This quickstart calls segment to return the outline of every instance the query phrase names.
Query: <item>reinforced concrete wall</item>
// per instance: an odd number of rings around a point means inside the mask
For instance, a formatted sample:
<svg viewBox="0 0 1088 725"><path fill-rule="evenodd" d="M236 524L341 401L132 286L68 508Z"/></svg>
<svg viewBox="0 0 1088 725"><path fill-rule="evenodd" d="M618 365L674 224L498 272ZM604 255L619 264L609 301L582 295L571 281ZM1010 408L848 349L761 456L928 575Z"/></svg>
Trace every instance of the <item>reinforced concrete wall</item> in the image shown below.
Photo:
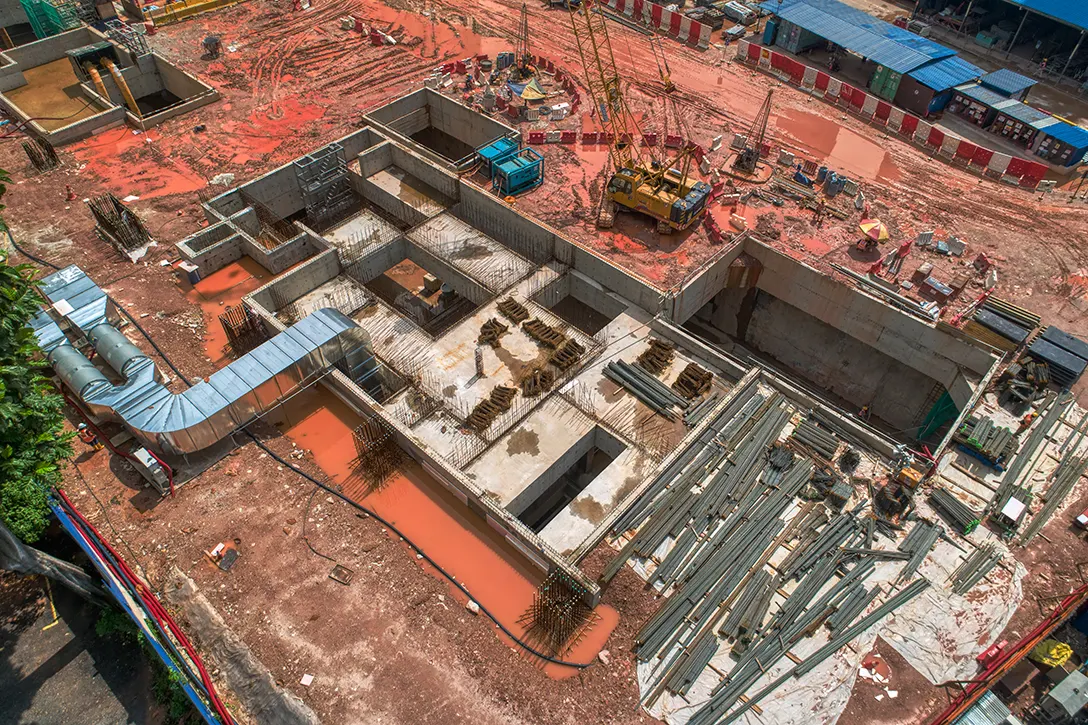
<svg viewBox="0 0 1088 725"><path fill-rule="evenodd" d="M14 25L29 23L28 18L19 0L0 0L0 26L5 28Z"/></svg>
<svg viewBox="0 0 1088 725"><path fill-rule="evenodd" d="M744 331L743 342L772 357L789 371L859 409L866 404L871 406L872 414L905 431L917 425L935 399L934 388L944 388L936 380L900 362L762 290L755 290L750 299L745 299L746 290L725 290L722 295L730 304L719 304L718 322L727 327L731 321L720 319L731 315L735 336ZM735 330L739 318L744 330Z"/></svg>
<svg viewBox="0 0 1088 725"><path fill-rule="evenodd" d="M106 41L106 36L88 27L82 27L7 50L0 55L6 61L0 69L0 92L4 92L23 85L27 83L22 71L28 68L32 68L64 58L67 51L97 42ZM132 64L131 56L126 50L115 47L123 66Z"/></svg>
<svg viewBox="0 0 1088 725"><path fill-rule="evenodd" d="M281 304L289 304L312 290L337 276L341 270L337 250L329 248L323 251L285 275L256 290L248 296L270 314L276 312Z"/></svg>
<svg viewBox="0 0 1088 725"><path fill-rule="evenodd" d="M426 221L429 216L367 178L351 174L349 178L357 194L408 226L415 226Z"/></svg>
<svg viewBox="0 0 1088 725"><path fill-rule="evenodd" d="M759 260L763 266L758 283L759 288L894 359L940 382L946 387L953 386L961 367L979 376L984 375L995 362L994 357L986 351L941 331L860 291L749 238L745 244L745 251Z"/></svg>
<svg viewBox="0 0 1088 725"><path fill-rule="evenodd" d="M669 318L678 325L682 325L725 287L730 271L730 266L744 250L744 241L747 235L741 234L726 243L722 253L707 264L693 271L685 282L680 285L680 289L669 302Z"/></svg>

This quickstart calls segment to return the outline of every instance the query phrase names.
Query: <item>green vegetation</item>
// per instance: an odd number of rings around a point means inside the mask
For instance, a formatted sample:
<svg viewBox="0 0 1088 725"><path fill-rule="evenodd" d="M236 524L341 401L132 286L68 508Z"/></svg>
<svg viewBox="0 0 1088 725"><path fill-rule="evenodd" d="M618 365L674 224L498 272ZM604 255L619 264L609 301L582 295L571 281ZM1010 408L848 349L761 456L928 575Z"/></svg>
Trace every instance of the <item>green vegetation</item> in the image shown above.
<svg viewBox="0 0 1088 725"><path fill-rule="evenodd" d="M61 481L60 462L71 455L70 434L64 432L63 400L53 389L41 371L47 364L39 353L35 338L27 324L40 308L41 299L33 284L35 270L29 265L11 265L0 255L0 521L23 542L32 543L40 537L48 523L49 511L46 501L46 492ZM6 189L3 183L9 181L7 174L0 169L0 198Z"/></svg>
<svg viewBox="0 0 1088 725"><path fill-rule="evenodd" d="M130 618L124 612L110 607L103 609L95 625L95 632L99 637L112 639L126 646L139 645L153 672L152 691L155 699L165 710L164 722L169 725L181 722L192 710L192 705L183 689L181 676L164 665L156 653L151 650L144 635Z"/></svg>

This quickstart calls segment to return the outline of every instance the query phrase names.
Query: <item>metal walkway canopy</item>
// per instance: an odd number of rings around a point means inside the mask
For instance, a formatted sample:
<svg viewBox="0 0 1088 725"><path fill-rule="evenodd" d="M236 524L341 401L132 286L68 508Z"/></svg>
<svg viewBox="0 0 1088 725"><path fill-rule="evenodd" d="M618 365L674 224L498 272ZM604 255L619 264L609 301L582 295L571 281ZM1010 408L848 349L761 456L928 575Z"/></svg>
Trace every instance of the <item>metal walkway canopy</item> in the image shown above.
<svg viewBox="0 0 1088 725"><path fill-rule="evenodd" d="M836 0L781 0L766 0L761 7L787 21L864 57L897 73L905 74L930 62L956 55L956 51L874 17Z"/></svg>
<svg viewBox="0 0 1088 725"><path fill-rule="evenodd" d="M1082 31L1088 31L1088 3L1083 0L1004 0L1007 2L1051 19L1072 26Z"/></svg>

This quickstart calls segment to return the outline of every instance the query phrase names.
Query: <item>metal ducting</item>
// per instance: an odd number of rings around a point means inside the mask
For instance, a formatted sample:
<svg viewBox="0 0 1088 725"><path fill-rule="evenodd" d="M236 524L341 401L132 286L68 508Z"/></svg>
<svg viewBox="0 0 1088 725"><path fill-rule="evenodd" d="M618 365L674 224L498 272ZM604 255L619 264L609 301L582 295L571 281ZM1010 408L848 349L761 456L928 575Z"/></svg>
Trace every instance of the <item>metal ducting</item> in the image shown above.
<svg viewBox="0 0 1088 725"><path fill-rule="evenodd" d="M91 391L92 387L113 387L107 377L89 360L69 343L58 346L49 354L48 358L56 373L68 388L74 392L81 398Z"/></svg>
<svg viewBox="0 0 1088 725"><path fill-rule="evenodd" d="M180 395L172 393L158 381L154 363L106 319L111 310L101 289L86 286L86 274L71 266L43 280L41 287L52 305L53 315L43 312L31 322L40 345L49 351L49 359L58 375L92 412L121 421L143 445L178 454L191 453L215 444L272 407L346 356L358 358L362 349L371 356L368 335L353 321L335 309L320 309ZM92 341L98 355L124 378L124 384L115 385L69 342L54 314ZM57 296L76 292L83 304L77 308L69 298ZM52 278L63 275L62 284Z"/></svg>
<svg viewBox="0 0 1088 725"><path fill-rule="evenodd" d="M148 360L147 356L122 333L110 324L105 323L96 326L87 332L87 338L92 342L98 355L114 370L123 376L136 364L142 361Z"/></svg>

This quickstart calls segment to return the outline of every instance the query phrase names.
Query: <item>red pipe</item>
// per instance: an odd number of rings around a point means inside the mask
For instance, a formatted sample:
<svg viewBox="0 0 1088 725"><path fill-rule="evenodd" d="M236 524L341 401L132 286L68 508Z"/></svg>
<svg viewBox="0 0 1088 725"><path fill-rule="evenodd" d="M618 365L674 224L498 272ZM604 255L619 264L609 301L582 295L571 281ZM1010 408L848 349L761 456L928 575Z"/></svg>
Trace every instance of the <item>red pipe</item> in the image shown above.
<svg viewBox="0 0 1088 725"><path fill-rule="evenodd" d="M930 725L944 725L951 722L976 702L988 688L1058 625L1070 611L1088 599L1088 584L1084 584L1064 598L1045 620L1001 656L989 664L964 690L961 694L950 703L946 709L930 721Z"/></svg>
<svg viewBox="0 0 1088 725"><path fill-rule="evenodd" d="M109 543L79 511L61 489L55 489L55 493L63 500L66 509L79 520L82 526L93 534L95 541L88 541L101 555L101 549L98 545L104 546L118 566L119 570L114 568L104 555L102 558L118 578L123 580L138 597L145 608L157 623L166 627L183 647L197 669L208 697L224 725L234 725L234 721L226 707L220 698L203 663L195 649L150 589L131 569Z"/></svg>
<svg viewBox="0 0 1088 725"><path fill-rule="evenodd" d="M58 386L61 393L70 406L78 413L83 420L95 433L97 437L117 455L130 460L135 460L134 456L115 447L110 441L94 423L90 419L79 405L72 400L65 390L63 386ZM174 478L172 468L153 452L149 449L145 448L148 452L163 468L167 475L170 489L170 495L172 499L175 495Z"/></svg>

